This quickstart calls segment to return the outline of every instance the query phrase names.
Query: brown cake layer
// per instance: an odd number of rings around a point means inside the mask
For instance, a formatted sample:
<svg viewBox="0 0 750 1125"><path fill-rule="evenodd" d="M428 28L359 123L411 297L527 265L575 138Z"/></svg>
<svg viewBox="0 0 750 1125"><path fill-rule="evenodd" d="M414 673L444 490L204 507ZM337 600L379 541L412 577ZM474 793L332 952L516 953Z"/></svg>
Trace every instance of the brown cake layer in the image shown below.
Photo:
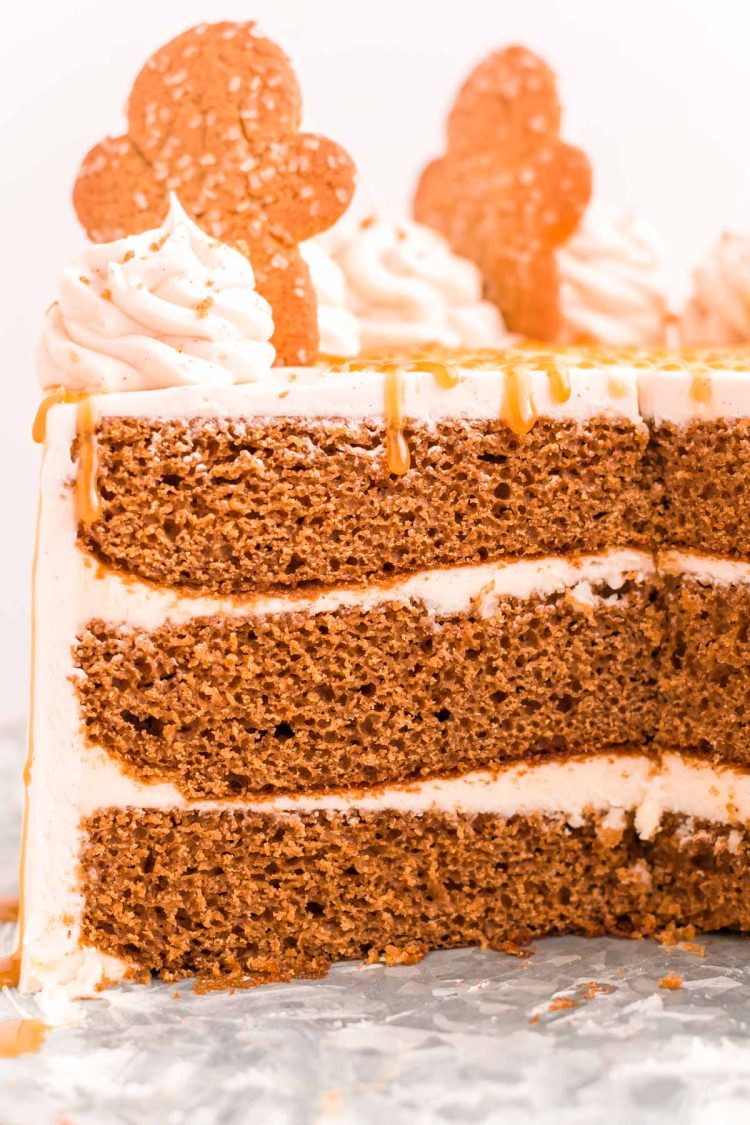
<svg viewBox="0 0 750 1125"><path fill-rule="evenodd" d="M433 617L420 602L315 614L291 613L263 618L202 618L183 625L166 625L150 633L93 621L80 638L75 657L84 674L79 691L85 733L142 778L172 780L188 798L217 798L260 793L371 785L467 770L531 755L601 749L607 745L642 745L658 721L654 652L662 637L662 617L653 585L630 581L618 592L598 585L594 604L577 602L571 593L531 599L501 598L491 619L472 612L462 616Z"/></svg>
<svg viewBox="0 0 750 1125"><path fill-rule="evenodd" d="M640 469L648 431L625 420L598 418L584 424L541 418L528 435L517 437L501 422L443 422L406 428L413 466L402 478L387 472L381 424L295 419L162 421L144 418L106 418L97 427L101 518L80 532L83 545L109 565L162 585L183 586L219 594L299 587L310 583L351 584L441 565L476 562L508 555L537 555L575 549L587 551L639 541L648 519Z"/></svg>
<svg viewBox="0 0 750 1125"><path fill-rule="evenodd" d="M750 557L750 419L694 421L684 427L667 422L653 428L646 465L649 475L657 482L652 519L656 541L662 545L738 557Z"/></svg>
<svg viewBox="0 0 750 1125"><path fill-rule="evenodd" d="M727 762L750 764L750 587L744 584L712 586L683 577L663 580L669 624L660 657L660 690L663 699L657 741L660 746L696 750Z"/></svg>
<svg viewBox="0 0 750 1125"><path fill-rule="evenodd" d="M197 973L207 979L274 978L322 971L332 960L380 954L409 958L431 949L478 943L495 947L551 933L571 932L651 935L669 927L691 924L704 931L723 928L750 929L750 842L746 833L728 839L729 827L668 816L652 843L640 840L629 823L621 835L591 816L582 827L571 828L561 819L382 812L271 815L251 812L142 811L102 809L85 822L83 941L169 979Z"/></svg>

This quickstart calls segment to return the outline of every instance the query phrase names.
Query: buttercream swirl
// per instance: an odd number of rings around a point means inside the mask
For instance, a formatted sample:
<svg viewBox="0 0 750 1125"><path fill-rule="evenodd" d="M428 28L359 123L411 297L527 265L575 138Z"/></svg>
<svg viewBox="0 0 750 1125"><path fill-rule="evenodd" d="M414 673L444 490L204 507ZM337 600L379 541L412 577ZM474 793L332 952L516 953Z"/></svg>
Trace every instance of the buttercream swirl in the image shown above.
<svg viewBox="0 0 750 1125"><path fill-rule="evenodd" d="M354 225L342 225L320 241L342 274L346 292L346 306L358 324L360 349L406 349L436 344L449 349L467 349L503 346L510 340L496 308L482 298L482 276L473 264L453 254L443 238L428 228L409 220L393 220L383 216L371 216ZM333 350L335 354L343 354L339 348Z"/></svg>
<svg viewBox="0 0 750 1125"><path fill-rule="evenodd" d="M173 195L167 217L161 228L110 243L88 246L62 275L58 299L48 311L38 355L38 376L43 387L61 386L70 391L103 392L155 389L186 384L222 384L251 382L270 373L275 353L269 341L274 329L270 306L255 290L253 269L242 253L208 236L187 216Z"/></svg>
<svg viewBox="0 0 750 1125"><path fill-rule="evenodd" d="M325 246L323 240L313 239L300 245L300 251L308 266L316 295L320 353L330 356L347 357L355 356L360 350L360 329L358 319L348 307L348 293L346 277Z"/></svg>
<svg viewBox="0 0 750 1125"><path fill-rule="evenodd" d="M725 233L694 272L694 292L685 309L681 323L682 342L691 346L707 345L716 346L741 344L750 341L750 237Z"/></svg>
<svg viewBox="0 0 750 1125"><path fill-rule="evenodd" d="M562 341L566 343L595 342L615 346L653 346L665 343L668 319L668 304L658 241L648 226L633 215L605 203L595 202L588 210L579 228L558 254L561 310L563 322Z"/></svg>

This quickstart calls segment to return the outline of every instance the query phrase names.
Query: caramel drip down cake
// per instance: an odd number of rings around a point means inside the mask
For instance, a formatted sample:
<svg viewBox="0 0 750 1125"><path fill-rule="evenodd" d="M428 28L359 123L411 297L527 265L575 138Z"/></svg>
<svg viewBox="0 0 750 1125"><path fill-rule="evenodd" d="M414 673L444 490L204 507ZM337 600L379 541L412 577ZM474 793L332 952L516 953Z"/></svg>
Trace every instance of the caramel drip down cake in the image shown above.
<svg viewBox="0 0 750 1125"><path fill-rule="evenodd" d="M653 934L677 926L750 928L747 821L750 816L750 758L744 720L750 652L750 513L743 483L750 435L750 363L743 353L685 354L520 348L495 354L386 358L274 371L269 379L210 388L195 385L97 395L87 400L94 431L82 434L80 402L56 402L47 409L36 578L35 693L23 905L22 985L35 989L63 985L74 996L121 978L199 976L205 984L254 982L321 973L336 958L410 959L431 949L473 943L497 948L554 932ZM95 447L95 510L81 481L84 441Z"/></svg>

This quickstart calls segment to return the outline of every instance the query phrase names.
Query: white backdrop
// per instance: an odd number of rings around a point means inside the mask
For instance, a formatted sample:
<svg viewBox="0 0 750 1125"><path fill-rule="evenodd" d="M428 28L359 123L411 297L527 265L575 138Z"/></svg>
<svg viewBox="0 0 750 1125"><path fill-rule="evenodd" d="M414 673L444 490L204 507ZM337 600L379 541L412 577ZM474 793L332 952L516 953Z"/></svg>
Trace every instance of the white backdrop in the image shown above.
<svg viewBox="0 0 750 1125"><path fill-rule="evenodd" d="M406 205L420 164L439 149L443 115L458 81L482 55L497 46L519 41L539 51L558 71L566 114L566 137L584 147L594 163L596 189L602 197L634 207L658 229L666 245L668 273L677 292L685 288L690 267L723 227L750 231L750 132L747 121L750 98L750 4L745 0L379 0L226 0L220 5L204 0L27 0L15 6L0 38L0 157L2 161L1 332L3 392L0 413L0 472L4 547L0 551L0 722L24 714L26 706L29 582L37 454L28 432L38 396L33 371L33 349L44 309L54 296L56 275L83 241L68 199L80 157L103 134L120 131L129 84L146 56L162 42L199 20L253 18L294 57L306 96L308 126L330 134L350 149L373 198L393 206Z"/></svg>

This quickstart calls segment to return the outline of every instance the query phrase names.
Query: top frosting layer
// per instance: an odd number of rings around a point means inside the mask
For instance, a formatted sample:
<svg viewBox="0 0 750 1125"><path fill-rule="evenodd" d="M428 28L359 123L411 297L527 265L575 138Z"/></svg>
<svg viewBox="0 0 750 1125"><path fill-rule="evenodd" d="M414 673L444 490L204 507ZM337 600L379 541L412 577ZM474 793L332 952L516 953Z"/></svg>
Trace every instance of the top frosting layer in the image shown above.
<svg viewBox="0 0 750 1125"><path fill-rule="evenodd" d="M482 299L482 278L475 265L452 253L444 239L430 229L412 221L371 216L355 224L344 224L316 243L316 261L311 262L319 300L319 315L323 353L347 356L369 349L406 349L436 344L449 349L491 348L506 345L509 338L496 307ZM327 253L331 263L324 272L319 252ZM352 333L352 315L359 331L356 350ZM331 265L336 272L336 289L332 287Z"/></svg>
<svg viewBox="0 0 750 1125"><path fill-rule="evenodd" d="M189 384L215 385L252 382L270 373L275 353L269 341L274 329L270 305L256 292L252 265L240 252L211 238L189 219L173 195L167 219L159 229L109 243L88 246L62 275L58 300L49 308L38 355L38 375L43 387L61 386L70 391L107 392L156 389Z"/></svg>
<svg viewBox="0 0 750 1125"><path fill-rule="evenodd" d="M732 345L750 341L750 237L746 237L725 233L694 273L694 293L685 310L681 325L681 333L684 343L691 345Z"/></svg>
<svg viewBox="0 0 750 1125"><path fill-rule="evenodd" d="M665 342L668 306L658 243L649 227L633 215L597 201L589 208L578 230L558 253L561 309L563 321L563 341L568 343L595 342L618 347L659 345Z"/></svg>

